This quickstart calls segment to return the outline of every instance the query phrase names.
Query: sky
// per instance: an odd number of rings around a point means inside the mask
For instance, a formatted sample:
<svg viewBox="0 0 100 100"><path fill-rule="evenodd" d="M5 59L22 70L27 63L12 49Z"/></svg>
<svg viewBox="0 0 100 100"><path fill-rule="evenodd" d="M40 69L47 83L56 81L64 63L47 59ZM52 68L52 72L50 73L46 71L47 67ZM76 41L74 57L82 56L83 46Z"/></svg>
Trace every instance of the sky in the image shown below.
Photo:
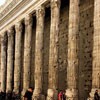
<svg viewBox="0 0 100 100"><path fill-rule="evenodd" d="M0 6L4 4L6 0L0 0Z"/></svg>

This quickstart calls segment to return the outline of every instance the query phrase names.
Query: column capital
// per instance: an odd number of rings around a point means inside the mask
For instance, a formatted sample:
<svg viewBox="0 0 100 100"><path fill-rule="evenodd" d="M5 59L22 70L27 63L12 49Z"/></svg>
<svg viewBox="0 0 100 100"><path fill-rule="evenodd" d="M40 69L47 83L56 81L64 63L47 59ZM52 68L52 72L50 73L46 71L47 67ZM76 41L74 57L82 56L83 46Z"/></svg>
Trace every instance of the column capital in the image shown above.
<svg viewBox="0 0 100 100"><path fill-rule="evenodd" d="M25 18L25 25L32 25L33 19L31 14L27 14Z"/></svg>
<svg viewBox="0 0 100 100"><path fill-rule="evenodd" d="M23 29L22 24L20 21L15 24L15 28L16 32L17 30L22 32L22 27Z"/></svg>
<svg viewBox="0 0 100 100"><path fill-rule="evenodd" d="M1 34L1 43L4 43L2 42L7 41L7 32L4 32L2 36Z"/></svg>
<svg viewBox="0 0 100 100"><path fill-rule="evenodd" d="M60 8L61 1L59 0L51 0L51 9L56 8L54 7L59 7Z"/></svg>
<svg viewBox="0 0 100 100"><path fill-rule="evenodd" d="M37 8L36 13L37 18L42 17L43 16L44 18L45 14L45 10L44 6L41 6Z"/></svg>
<svg viewBox="0 0 100 100"><path fill-rule="evenodd" d="M13 35L14 31L14 29L12 27L8 29L7 32L8 37L11 37Z"/></svg>

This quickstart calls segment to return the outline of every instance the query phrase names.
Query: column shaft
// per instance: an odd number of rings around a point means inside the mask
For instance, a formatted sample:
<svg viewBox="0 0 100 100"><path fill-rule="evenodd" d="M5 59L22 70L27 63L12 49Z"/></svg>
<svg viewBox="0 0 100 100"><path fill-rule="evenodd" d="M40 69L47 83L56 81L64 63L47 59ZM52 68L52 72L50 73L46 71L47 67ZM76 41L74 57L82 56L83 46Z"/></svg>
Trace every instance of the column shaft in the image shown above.
<svg viewBox="0 0 100 100"><path fill-rule="evenodd" d="M78 98L78 85L77 87L78 83L78 35L79 19L79 0L70 0L70 4L69 15L69 26L68 41L68 60L67 75L67 86L66 95L67 99L70 98L70 100L77 100Z"/></svg>
<svg viewBox="0 0 100 100"><path fill-rule="evenodd" d="M23 92L24 92L29 88L30 84L30 74L31 60L31 55L32 43L31 45L32 41L32 16L28 15L26 15L25 22L25 39L24 52L24 74L23 87Z"/></svg>
<svg viewBox="0 0 100 100"><path fill-rule="evenodd" d="M12 87L13 83L12 85L13 79L13 74L14 60L14 32L13 28L12 28L8 30L8 43L7 56L7 87L6 91L8 92L12 92L12 91L13 85Z"/></svg>
<svg viewBox="0 0 100 100"><path fill-rule="evenodd" d="M35 55L35 86L34 95L34 99L36 100L36 98L41 99L40 95L42 91L42 86L43 76L42 72L43 74L42 69L43 71L43 39L44 25L44 19L45 11L44 7L39 7L36 12L37 23L36 34L36 40Z"/></svg>
<svg viewBox="0 0 100 100"><path fill-rule="evenodd" d="M99 62L100 58L99 60L100 56L100 51L99 47L100 43L100 22L99 24L100 20L100 12L99 14L100 10L100 6L99 3L100 5L100 0L94 0L94 29L93 44L93 62L92 77L92 89L90 95L91 99L94 100L94 95L96 88L98 91L98 88L100 92L100 60Z"/></svg>
<svg viewBox="0 0 100 100"><path fill-rule="evenodd" d="M60 10L60 0L51 0L51 20L50 35L50 44L49 59L49 78L48 76L49 80L49 84L48 95L47 100L50 100L48 99L53 100L57 100L57 96L56 98L57 94L58 82L58 41L59 27Z"/></svg>
<svg viewBox="0 0 100 100"><path fill-rule="evenodd" d="M21 74L22 60L21 54L22 52L21 53L22 45L22 25L20 21L19 24L18 22L15 26L16 34L15 38L16 36L15 41L15 62L14 66L15 64L14 69L14 92L19 93L20 87L21 82L20 84L21 80Z"/></svg>
<svg viewBox="0 0 100 100"><path fill-rule="evenodd" d="M1 90L2 92L6 92L6 78L7 64L7 34L5 32L2 38L1 36Z"/></svg>

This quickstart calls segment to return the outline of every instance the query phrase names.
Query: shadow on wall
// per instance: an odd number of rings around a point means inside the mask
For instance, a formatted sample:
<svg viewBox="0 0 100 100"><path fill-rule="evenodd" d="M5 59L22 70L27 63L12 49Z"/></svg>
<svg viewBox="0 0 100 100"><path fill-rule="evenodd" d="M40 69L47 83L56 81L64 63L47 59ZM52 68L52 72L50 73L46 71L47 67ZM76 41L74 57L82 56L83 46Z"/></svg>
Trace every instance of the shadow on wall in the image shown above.
<svg viewBox="0 0 100 100"><path fill-rule="evenodd" d="M66 0L62 0L61 4L60 15L60 25L59 29L60 27L59 32L60 30L59 35L59 43L58 47L59 45L58 50L58 64L59 62L58 71L59 69L58 78L58 91L63 90L64 90L68 87L66 86L67 84L67 80L66 82L67 78L67 54L68 50L67 52L68 48L68 27L69 13L69 0L67 0L67 3Z"/></svg>

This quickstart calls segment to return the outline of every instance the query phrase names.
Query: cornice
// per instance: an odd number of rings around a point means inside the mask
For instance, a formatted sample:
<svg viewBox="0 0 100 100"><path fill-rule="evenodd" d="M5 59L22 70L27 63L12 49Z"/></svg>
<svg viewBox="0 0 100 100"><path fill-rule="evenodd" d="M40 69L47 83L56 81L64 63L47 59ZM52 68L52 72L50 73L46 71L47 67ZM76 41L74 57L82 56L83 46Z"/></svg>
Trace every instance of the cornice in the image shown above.
<svg viewBox="0 0 100 100"><path fill-rule="evenodd" d="M9 5L3 5L4 7L0 12L0 22L8 13L9 15L9 11L10 13L17 5L23 1L24 0L12 0L12 1L7 4Z"/></svg>
<svg viewBox="0 0 100 100"><path fill-rule="evenodd" d="M7 8L8 6L9 5L10 5L13 0L6 0L4 4L0 6L0 15L3 11L3 10Z"/></svg>
<svg viewBox="0 0 100 100"><path fill-rule="evenodd" d="M4 32L8 27L11 27L11 25L15 25L15 23L19 20L23 20L21 19L25 18L25 15L31 13L35 12L35 11L39 5L40 6L42 4L44 4L50 0L18 0L19 2L20 3L16 2L18 3L13 7L10 7L12 8L8 11L10 12L8 12L4 15L0 21L0 33L1 35L3 31Z"/></svg>

